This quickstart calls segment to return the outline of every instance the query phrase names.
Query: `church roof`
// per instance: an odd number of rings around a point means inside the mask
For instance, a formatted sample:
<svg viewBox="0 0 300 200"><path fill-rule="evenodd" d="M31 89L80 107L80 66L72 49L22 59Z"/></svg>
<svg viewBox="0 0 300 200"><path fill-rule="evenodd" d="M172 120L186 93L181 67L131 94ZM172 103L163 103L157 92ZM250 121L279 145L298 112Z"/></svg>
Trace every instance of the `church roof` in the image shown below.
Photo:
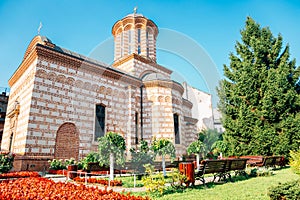
<svg viewBox="0 0 300 200"><path fill-rule="evenodd" d="M61 47L56 45L48 38L44 36L38 35L33 38L28 46L26 51L22 62L20 65L9 80L9 83L10 87L15 83L17 79L24 71L28 66L25 64L30 56L35 50L38 46L66 55L85 62L94 64L101 68L106 71L109 72L109 71L119 75L120 76L125 78L126 77L135 82L139 82L142 80L138 78L112 67L109 65L105 63L88 57L80 54Z"/></svg>

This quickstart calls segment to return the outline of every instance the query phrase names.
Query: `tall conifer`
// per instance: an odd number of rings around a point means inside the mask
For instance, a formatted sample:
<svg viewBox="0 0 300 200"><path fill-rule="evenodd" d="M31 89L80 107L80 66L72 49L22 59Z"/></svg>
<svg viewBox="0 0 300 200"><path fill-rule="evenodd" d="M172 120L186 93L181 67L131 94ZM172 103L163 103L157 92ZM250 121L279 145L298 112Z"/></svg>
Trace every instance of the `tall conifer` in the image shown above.
<svg viewBox="0 0 300 200"><path fill-rule="evenodd" d="M298 90L299 69L295 65L295 59L290 60L289 45L284 46L282 36L274 37L268 27L261 28L261 26L248 16L245 27L241 32L241 42L237 42L235 46L236 54L230 53L230 66L224 65L224 72L225 78L221 80L218 90L220 101L219 108L222 113L222 120L225 130L224 139L229 147L229 154L236 155L259 155L268 155L279 154L288 155L290 149L299 149L300 139L300 104Z"/></svg>

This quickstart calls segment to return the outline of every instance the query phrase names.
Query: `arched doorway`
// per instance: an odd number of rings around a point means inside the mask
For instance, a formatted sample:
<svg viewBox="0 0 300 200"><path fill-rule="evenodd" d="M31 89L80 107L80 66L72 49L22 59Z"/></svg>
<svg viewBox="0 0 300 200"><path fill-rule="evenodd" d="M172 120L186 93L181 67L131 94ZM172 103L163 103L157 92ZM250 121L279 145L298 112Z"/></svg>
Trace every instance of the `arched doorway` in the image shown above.
<svg viewBox="0 0 300 200"><path fill-rule="evenodd" d="M54 158L57 159L66 159L75 158L75 160L78 160L79 156L79 133L74 123L66 122L60 126L57 132L56 137L55 149Z"/></svg>

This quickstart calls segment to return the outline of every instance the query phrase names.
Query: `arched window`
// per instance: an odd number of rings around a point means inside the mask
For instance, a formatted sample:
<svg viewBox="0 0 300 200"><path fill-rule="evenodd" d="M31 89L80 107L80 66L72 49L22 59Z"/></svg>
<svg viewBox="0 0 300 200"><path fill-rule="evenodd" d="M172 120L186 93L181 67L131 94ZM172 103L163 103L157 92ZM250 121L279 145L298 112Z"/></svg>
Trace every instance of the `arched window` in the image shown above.
<svg viewBox="0 0 300 200"><path fill-rule="evenodd" d="M141 29L137 29L137 34L138 48L137 50L138 54L141 54Z"/></svg>
<svg viewBox="0 0 300 200"><path fill-rule="evenodd" d="M9 152L12 152L13 148L13 140L14 136L13 138L14 134L13 131L10 136L9 148Z"/></svg>
<svg viewBox="0 0 300 200"><path fill-rule="evenodd" d="M94 137L94 141L97 141L98 138L104 136L105 132L105 110L106 110L104 105L100 104L101 105L96 105L95 114L95 122Z"/></svg>
<svg viewBox="0 0 300 200"><path fill-rule="evenodd" d="M173 114L174 124L174 128L175 140L175 144L180 144L180 139L179 124L179 118L178 114Z"/></svg>
<svg viewBox="0 0 300 200"><path fill-rule="evenodd" d="M140 45L141 41L141 29L137 29L138 37L138 42Z"/></svg>

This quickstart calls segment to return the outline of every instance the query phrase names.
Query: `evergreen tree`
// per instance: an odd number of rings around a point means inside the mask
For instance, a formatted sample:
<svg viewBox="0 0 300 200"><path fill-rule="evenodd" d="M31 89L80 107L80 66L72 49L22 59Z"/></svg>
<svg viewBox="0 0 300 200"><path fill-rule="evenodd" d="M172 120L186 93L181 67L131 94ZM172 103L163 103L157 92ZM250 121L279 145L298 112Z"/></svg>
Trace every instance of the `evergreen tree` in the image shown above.
<svg viewBox="0 0 300 200"><path fill-rule="evenodd" d="M300 142L300 104L298 90L299 69L295 67L295 59L289 60L289 45L284 46L282 36L274 37L268 27L261 28L261 26L248 16L245 27L241 32L241 42L237 42L235 47L237 55L230 53L230 66L224 65L224 74L226 78L221 80L218 92L220 99L219 108L222 113L222 122L225 129L224 138L225 143L228 145L229 155L258 155L256 154L266 155L279 154L288 155L289 150L298 149Z"/></svg>

